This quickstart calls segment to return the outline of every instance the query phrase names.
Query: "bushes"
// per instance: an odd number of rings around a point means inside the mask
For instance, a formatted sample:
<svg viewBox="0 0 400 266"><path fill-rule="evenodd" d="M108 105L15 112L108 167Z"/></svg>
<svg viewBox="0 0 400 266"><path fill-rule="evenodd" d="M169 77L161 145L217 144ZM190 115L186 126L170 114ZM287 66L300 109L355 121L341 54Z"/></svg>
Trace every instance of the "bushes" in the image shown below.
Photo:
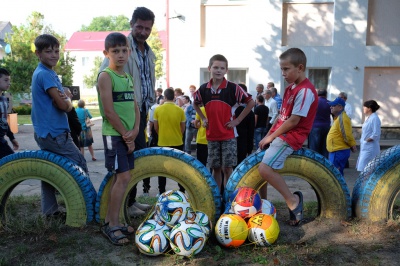
<svg viewBox="0 0 400 266"><path fill-rule="evenodd" d="M13 112L14 113L18 113L20 115L30 115L31 113L31 109L32 109L30 105L23 105L15 107L12 108Z"/></svg>

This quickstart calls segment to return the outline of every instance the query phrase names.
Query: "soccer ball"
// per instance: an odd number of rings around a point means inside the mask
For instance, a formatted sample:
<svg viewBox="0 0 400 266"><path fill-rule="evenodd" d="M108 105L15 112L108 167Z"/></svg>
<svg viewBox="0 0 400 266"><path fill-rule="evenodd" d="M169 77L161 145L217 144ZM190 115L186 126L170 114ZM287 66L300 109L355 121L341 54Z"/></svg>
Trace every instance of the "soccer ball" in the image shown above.
<svg viewBox="0 0 400 266"><path fill-rule="evenodd" d="M176 202L189 202L189 200L185 193L182 192L177 190L170 190L161 194L158 198L157 202L173 201Z"/></svg>
<svg viewBox="0 0 400 266"><path fill-rule="evenodd" d="M200 227L206 235L208 238L212 227L212 224L208 217L204 212L198 211L189 211L187 215L187 221L191 221L200 226Z"/></svg>
<svg viewBox="0 0 400 266"><path fill-rule="evenodd" d="M276 209L272 203L272 202L269 201L265 199L262 199L262 204L261 213L266 214L272 215L276 220Z"/></svg>
<svg viewBox="0 0 400 266"><path fill-rule="evenodd" d="M256 190L252 188L248 187L242 187L235 190L230 196L230 200L234 213L239 215L243 218L247 218L251 217L257 213L261 210L262 203L261 198Z"/></svg>
<svg viewBox="0 0 400 266"><path fill-rule="evenodd" d="M273 244L277 239L279 235L280 230L279 225L276 219L271 215L261 213L254 216L250 218L248 222L249 232L248 234L249 240L259 246L267 246Z"/></svg>
<svg viewBox="0 0 400 266"><path fill-rule="evenodd" d="M179 191L172 191L172 190L164 193L160 196L155 206L155 212L154 216L156 220L159 219L164 222L169 226L173 226L181 221L185 220L187 214L191 209L190 203L189 203L188 199L185 194Z"/></svg>
<svg viewBox="0 0 400 266"><path fill-rule="evenodd" d="M135 243L141 253L151 256L157 256L167 251L169 247L169 242L170 228L165 224L151 219L142 223L138 228L135 234Z"/></svg>
<svg viewBox="0 0 400 266"><path fill-rule="evenodd" d="M174 226L171 230L170 237L170 245L173 251L177 254L183 256L189 257L193 255L197 254L201 251L204 246L207 239L205 234L200 227L200 226L190 221L182 221Z"/></svg>
<svg viewBox="0 0 400 266"><path fill-rule="evenodd" d="M223 214L219 219L216 224L215 229L215 233L217 241L222 245L226 247L238 247L244 243L248 235L248 228L246 223L244 219L240 216L236 214Z"/></svg>

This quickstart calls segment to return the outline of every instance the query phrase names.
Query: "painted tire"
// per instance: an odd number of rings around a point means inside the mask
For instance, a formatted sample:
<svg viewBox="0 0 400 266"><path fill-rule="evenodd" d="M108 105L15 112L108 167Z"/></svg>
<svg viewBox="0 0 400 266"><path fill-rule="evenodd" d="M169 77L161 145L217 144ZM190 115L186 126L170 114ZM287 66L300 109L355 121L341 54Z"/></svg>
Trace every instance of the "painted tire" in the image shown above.
<svg viewBox="0 0 400 266"><path fill-rule="evenodd" d="M126 206L128 196L133 186L146 177L163 176L167 177L177 182L183 186L188 194L193 208L205 212L209 217L213 217L218 220L220 214L221 198L218 187L214 179L206 167L196 159L186 153L176 149L155 147L157 148L147 148L134 152L135 162L135 168L130 171L131 178L124 196L124 206ZM96 204L96 219L99 223L104 220L108 206L109 194L113 173L107 174L99 188ZM131 218L127 215L126 208L121 208L120 219L126 223Z"/></svg>
<svg viewBox="0 0 400 266"><path fill-rule="evenodd" d="M352 199L353 215L358 218L367 219L371 221L384 221L392 218L393 204L400 192L400 145L396 145L384 151L368 163L357 179L352 194Z"/></svg>
<svg viewBox="0 0 400 266"><path fill-rule="evenodd" d="M317 196L319 207L319 216L326 218L335 218L346 219L351 216L351 203L350 194L346 182L338 170L323 156L311 150L303 148L292 153L285 162L284 168L278 171L282 176L296 176L308 182L313 188ZM246 186L259 190L265 182L260 176L258 170L259 163L262 161L265 151L262 151L251 155L242 162L235 170L229 179L225 190L224 197L226 203L230 195L236 188Z"/></svg>
<svg viewBox="0 0 400 266"><path fill-rule="evenodd" d="M44 151L25 151L6 156L0 160L0 216L4 222L6 215L6 204L9 196L14 188L21 182L28 179L35 179L47 182L56 188L65 201L67 214L65 224L74 227L79 227L94 220L94 205L96 197L96 192L91 181L87 175L81 168L65 157Z"/></svg>

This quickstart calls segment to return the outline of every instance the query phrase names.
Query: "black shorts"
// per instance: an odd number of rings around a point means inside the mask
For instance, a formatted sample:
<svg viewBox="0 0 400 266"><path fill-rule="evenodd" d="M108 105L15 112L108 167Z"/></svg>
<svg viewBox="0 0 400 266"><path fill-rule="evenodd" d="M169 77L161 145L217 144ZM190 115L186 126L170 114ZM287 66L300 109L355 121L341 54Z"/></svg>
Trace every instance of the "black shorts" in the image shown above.
<svg viewBox="0 0 400 266"><path fill-rule="evenodd" d="M112 172L121 173L128 171L134 168L134 153L127 154L128 148L121 136L107 136L103 135L104 150L105 158L105 166L107 170Z"/></svg>

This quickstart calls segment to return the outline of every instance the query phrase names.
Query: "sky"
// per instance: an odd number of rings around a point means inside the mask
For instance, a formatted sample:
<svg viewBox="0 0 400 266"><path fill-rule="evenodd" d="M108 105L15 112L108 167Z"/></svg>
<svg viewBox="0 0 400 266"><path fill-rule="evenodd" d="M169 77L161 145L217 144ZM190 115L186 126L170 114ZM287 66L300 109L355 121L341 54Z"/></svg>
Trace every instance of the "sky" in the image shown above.
<svg viewBox="0 0 400 266"><path fill-rule="evenodd" d="M158 30L165 29L165 10L166 0L50 0L10 0L0 5L0 21L10 21L13 26L19 26L26 23L26 21L33 11L37 11L44 15L44 21L45 25L52 25L52 27L58 34L65 34L68 40L74 31L79 31L82 25L89 25L94 17L105 16L115 16L122 15L131 18L134 9L138 6L144 6L150 9L154 12L156 17L155 24Z"/></svg>

